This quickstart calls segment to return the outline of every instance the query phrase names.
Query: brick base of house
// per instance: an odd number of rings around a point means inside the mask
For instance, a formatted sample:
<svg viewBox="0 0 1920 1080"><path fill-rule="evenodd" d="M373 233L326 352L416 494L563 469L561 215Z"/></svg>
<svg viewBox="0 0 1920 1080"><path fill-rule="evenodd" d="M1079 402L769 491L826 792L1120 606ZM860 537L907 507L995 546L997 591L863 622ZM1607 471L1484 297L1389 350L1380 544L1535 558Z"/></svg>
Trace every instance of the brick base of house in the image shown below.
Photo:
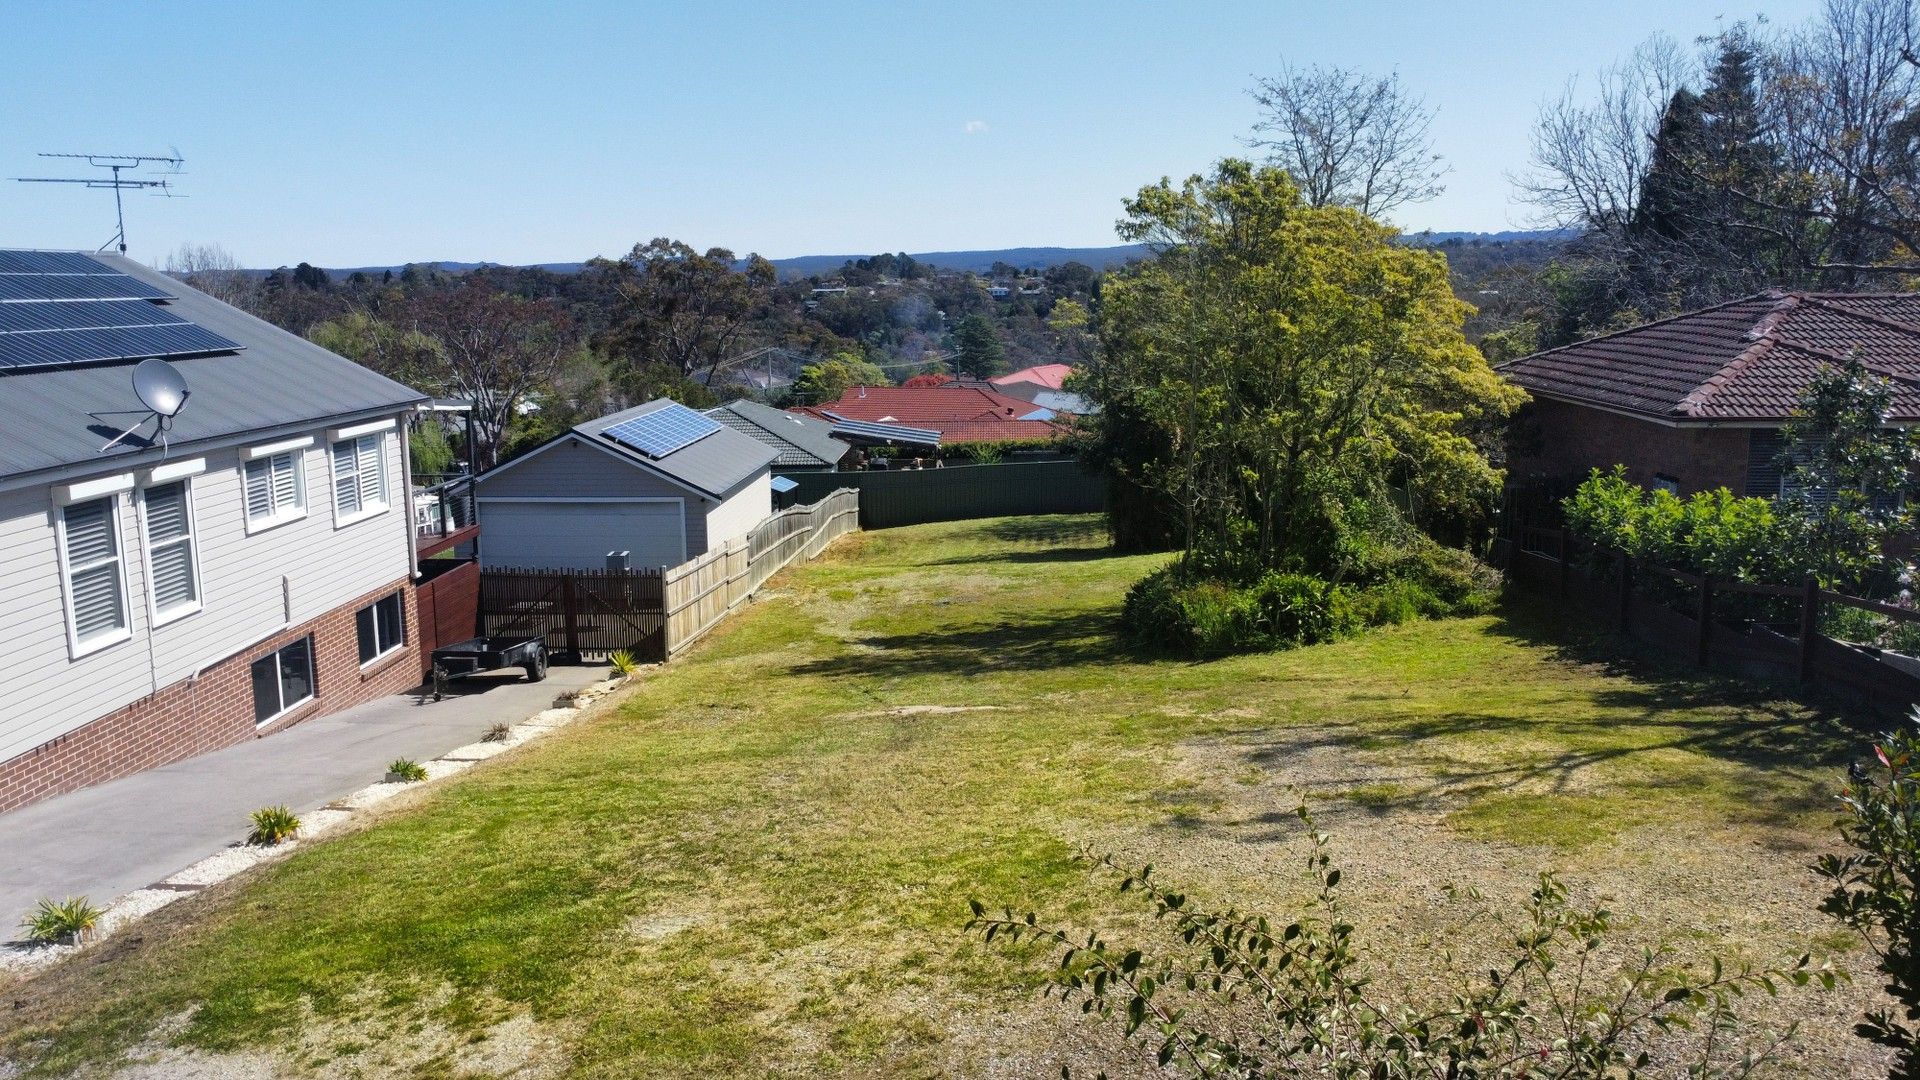
<svg viewBox="0 0 1920 1080"><path fill-rule="evenodd" d="M1750 431L1736 427L1671 426L1551 399L1536 398L1520 421L1510 447L1509 478L1515 481L1559 483L1570 490L1596 468L1605 471L1624 464L1630 482L1651 487L1658 478L1672 481L1682 496L1725 486L1738 495L1746 492Z"/></svg>
<svg viewBox="0 0 1920 1080"><path fill-rule="evenodd" d="M197 678L182 680L0 764L0 812L278 731L312 717L325 715L418 686L422 669L416 649L419 630L414 586L403 579L206 667ZM313 639L315 696L266 725L255 726L250 666L256 660L310 634ZM404 592L405 644L362 670L359 662L356 614L361 608L397 590Z"/></svg>

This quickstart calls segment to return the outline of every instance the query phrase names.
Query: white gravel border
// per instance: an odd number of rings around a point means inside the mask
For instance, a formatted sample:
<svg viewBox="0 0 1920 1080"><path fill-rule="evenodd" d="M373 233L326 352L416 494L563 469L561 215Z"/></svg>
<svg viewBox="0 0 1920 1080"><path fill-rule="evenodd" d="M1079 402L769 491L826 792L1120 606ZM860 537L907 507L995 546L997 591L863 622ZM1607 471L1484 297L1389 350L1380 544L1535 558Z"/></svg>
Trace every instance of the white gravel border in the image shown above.
<svg viewBox="0 0 1920 1080"><path fill-rule="evenodd" d="M81 944L43 945L20 941L0 943L0 975L24 975L40 971L110 938L160 908L268 862L280 860L296 849L319 841L349 823L357 814L407 790L457 775L492 757L536 739L577 720L590 704L627 684L632 679L617 677L562 694L554 705L509 728L504 739L494 742L479 741L462 746L424 764L428 779L414 783L376 782L301 816L301 831L296 838L268 848L238 841L178 871L153 885L124 894L110 905L89 937Z"/></svg>

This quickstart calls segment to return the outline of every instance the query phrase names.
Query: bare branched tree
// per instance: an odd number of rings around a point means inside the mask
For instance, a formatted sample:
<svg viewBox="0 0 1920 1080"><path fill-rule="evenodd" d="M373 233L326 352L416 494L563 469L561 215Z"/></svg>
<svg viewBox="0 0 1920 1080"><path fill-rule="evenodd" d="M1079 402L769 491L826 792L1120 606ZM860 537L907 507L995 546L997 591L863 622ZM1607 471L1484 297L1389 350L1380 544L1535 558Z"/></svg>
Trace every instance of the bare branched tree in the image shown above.
<svg viewBox="0 0 1920 1080"><path fill-rule="evenodd" d="M1686 84L1692 71L1688 56L1672 38L1657 36L1640 45L1626 61L1599 74L1595 95L1588 100L1579 85L1571 81L1561 97L1545 108L1532 136L1531 172L1513 181L1543 213L1543 223L1552 227L1594 229L1624 228L1633 216L1654 157L1655 136L1671 98Z"/></svg>
<svg viewBox="0 0 1920 1080"><path fill-rule="evenodd" d="M1439 182L1447 170L1433 150L1430 129L1434 111L1401 85L1397 74L1376 78L1354 70L1318 66L1306 69L1285 68L1278 76L1260 79L1251 93L1262 113L1249 144L1266 152L1268 162L1289 172L1311 206L1345 205L1379 218L1404 205L1428 201L1445 190Z"/></svg>
<svg viewBox="0 0 1920 1080"><path fill-rule="evenodd" d="M550 386L576 345L567 315L549 301L531 300L491 290L473 281L451 291L423 297L413 305L411 328L431 339L441 359L440 388L444 393L474 402L480 468L488 468L497 462L502 441L517 411L530 394Z"/></svg>
<svg viewBox="0 0 1920 1080"><path fill-rule="evenodd" d="M178 278L191 286L224 302L244 307L255 290L255 284L245 275L237 258L217 243L199 244L184 243L168 256L164 268L165 272Z"/></svg>

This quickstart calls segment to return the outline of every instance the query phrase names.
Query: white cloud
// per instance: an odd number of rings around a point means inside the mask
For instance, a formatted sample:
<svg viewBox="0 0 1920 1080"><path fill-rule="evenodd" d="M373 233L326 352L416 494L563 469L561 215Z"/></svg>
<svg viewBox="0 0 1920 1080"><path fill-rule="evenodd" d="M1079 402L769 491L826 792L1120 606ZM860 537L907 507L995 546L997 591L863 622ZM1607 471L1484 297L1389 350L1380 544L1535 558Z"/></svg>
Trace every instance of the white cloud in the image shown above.
<svg viewBox="0 0 1920 1080"><path fill-rule="evenodd" d="M988 131L988 124L983 120L967 120L963 127L963 132L968 135L982 134Z"/></svg>

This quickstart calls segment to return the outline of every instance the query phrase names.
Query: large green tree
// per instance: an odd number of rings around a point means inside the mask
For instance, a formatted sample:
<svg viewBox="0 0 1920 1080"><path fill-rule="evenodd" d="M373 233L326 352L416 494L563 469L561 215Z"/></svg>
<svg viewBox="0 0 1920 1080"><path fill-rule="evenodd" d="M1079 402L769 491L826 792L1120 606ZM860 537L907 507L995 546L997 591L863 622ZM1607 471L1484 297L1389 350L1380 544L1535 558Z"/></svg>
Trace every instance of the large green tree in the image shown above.
<svg viewBox="0 0 1920 1080"><path fill-rule="evenodd" d="M888 381L882 369L855 353L841 353L829 359L804 366L793 388L794 399L807 404L824 404L839 400L847 389L854 386L871 386L886 385Z"/></svg>
<svg viewBox="0 0 1920 1080"><path fill-rule="evenodd" d="M1398 244L1396 231L1347 208L1310 206L1285 172L1227 159L1208 175L1146 187L1127 204L1119 235L1152 246L1158 257L1109 278L1103 287L1102 358L1090 367L1085 386L1103 410L1093 422L1093 450L1120 478L1158 494L1177 517L1176 531L1190 552L1220 549L1258 565L1336 574L1353 507L1399 485L1425 513L1467 514L1494 498L1501 478L1483 452L1496 424L1523 400L1522 392L1499 379L1460 331L1470 309L1452 296L1443 256Z"/></svg>
<svg viewBox="0 0 1920 1080"><path fill-rule="evenodd" d="M1005 349L993 324L985 315L976 312L962 317L955 326L953 335L957 356L955 364L961 374L983 379L1006 371Z"/></svg>

